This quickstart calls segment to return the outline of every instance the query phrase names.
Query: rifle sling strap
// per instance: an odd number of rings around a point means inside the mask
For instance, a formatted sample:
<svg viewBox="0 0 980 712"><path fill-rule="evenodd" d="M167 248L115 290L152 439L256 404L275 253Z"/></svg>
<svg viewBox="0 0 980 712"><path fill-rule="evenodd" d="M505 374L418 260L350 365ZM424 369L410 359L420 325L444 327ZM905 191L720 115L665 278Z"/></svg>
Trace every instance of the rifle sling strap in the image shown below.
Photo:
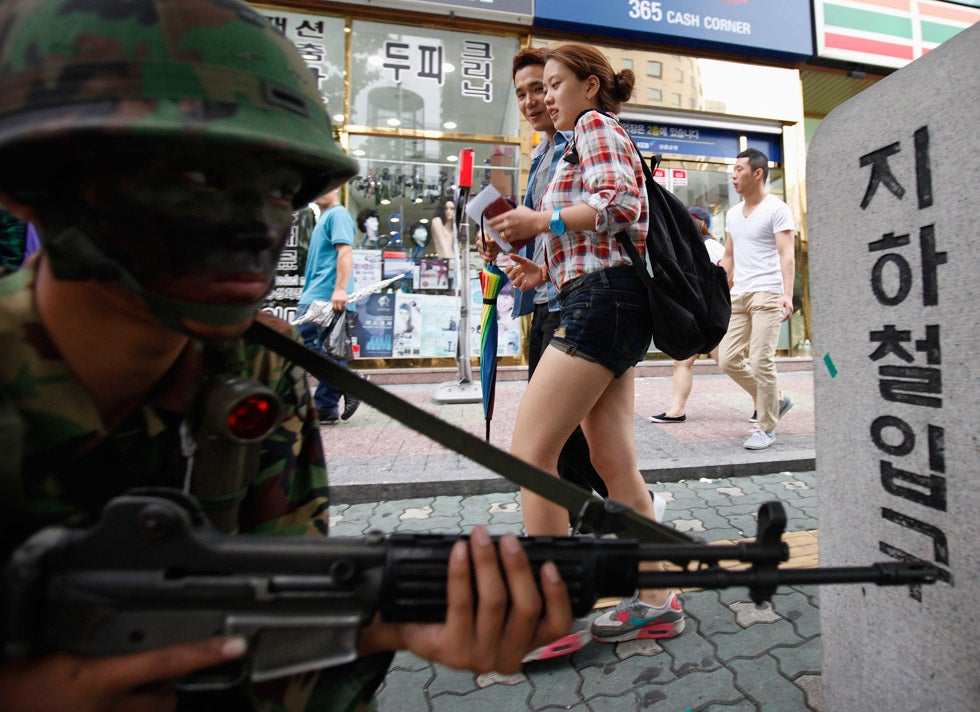
<svg viewBox="0 0 980 712"><path fill-rule="evenodd" d="M374 383L360 377L333 359L313 351L289 337L255 321L246 333L245 338L269 348L302 368L319 380L329 382L337 388L358 398L381 412L449 449L458 453L578 515L578 524L587 524L597 533L611 533L649 543L693 543L692 538L638 514L628 507L614 500L604 500L589 494L583 489L535 467L418 407L390 393Z"/></svg>

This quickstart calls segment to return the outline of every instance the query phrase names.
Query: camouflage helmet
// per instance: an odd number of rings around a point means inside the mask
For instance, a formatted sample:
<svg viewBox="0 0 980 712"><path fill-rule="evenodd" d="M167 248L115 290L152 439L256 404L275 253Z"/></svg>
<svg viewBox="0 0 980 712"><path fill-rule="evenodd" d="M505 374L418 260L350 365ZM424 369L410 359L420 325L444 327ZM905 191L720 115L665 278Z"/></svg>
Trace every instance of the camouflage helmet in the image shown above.
<svg viewBox="0 0 980 712"><path fill-rule="evenodd" d="M0 5L0 185L23 180L25 170L49 171L92 145L114 149L133 140L141 145L262 152L299 169L304 180L294 202L297 208L356 174L357 164L343 153L334 140L329 119L312 74L290 42L257 12L238 0L4 0Z"/></svg>

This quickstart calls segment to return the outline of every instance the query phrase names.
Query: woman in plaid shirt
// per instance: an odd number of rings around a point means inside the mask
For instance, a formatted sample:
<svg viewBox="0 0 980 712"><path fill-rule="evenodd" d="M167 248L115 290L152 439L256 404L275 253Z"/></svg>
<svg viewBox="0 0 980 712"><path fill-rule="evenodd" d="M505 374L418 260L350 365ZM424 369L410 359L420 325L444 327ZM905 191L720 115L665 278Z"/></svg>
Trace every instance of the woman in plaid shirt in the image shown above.
<svg viewBox="0 0 980 712"><path fill-rule="evenodd" d="M637 467L634 434L634 365L645 357L652 333L645 290L614 235L625 230L643 256L648 223L648 203L640 157L628 135L613 116L632 95L634 76L630 69L615 73L603 54L589 45L567 44L548 50L544 74L545 104L557 130L572 136L537 210L519 206L488 223L506 240L517 241L537 235L546 243L546 262L542 265L512 254L507 274L516 287L526 291L549 279L560 292L561 322L540 361L519 408L511 450L512 454L555 474L560 447L580 422L589 443L593 463L608 487L611 497L654 519L653 502ZM592 623L593 638L605 642L677 636L684 628L684 615L672 591L644 590ZM527 535L564 535L568 532L567 512L531 491L522 491L522 504Z"/></svg>

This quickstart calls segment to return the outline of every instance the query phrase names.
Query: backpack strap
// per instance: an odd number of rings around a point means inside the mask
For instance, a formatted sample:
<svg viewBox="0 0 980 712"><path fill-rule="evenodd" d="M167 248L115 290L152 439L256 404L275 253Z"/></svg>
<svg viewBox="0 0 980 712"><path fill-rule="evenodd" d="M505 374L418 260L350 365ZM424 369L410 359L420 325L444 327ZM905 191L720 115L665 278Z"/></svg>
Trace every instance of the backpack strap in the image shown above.
<svg viewBox="0 0 980 712"><path fill-rule="evenodd" d="M646 266L647 259L656 276L658 270L666 275L674 289L689 290L684 298L690 300L698 299L698 294L690 284L688 276L679 268L675 255L663 255L648 249L646 261L640 257L633 243L626 232L620 232L614 236L628 255L642 281L649 287L655 279ZM659 186L655 182L651 169L646 163L631 136L627 135L639 157L644 176L645 186L648 196L648 211L659 210L666 224L667 229L676 235L681 231L672 212L662 207L657 190ZM662 160L658 154L651 157L651 163L655 169ZM670 248L669 242L666 247Z"/></svg>

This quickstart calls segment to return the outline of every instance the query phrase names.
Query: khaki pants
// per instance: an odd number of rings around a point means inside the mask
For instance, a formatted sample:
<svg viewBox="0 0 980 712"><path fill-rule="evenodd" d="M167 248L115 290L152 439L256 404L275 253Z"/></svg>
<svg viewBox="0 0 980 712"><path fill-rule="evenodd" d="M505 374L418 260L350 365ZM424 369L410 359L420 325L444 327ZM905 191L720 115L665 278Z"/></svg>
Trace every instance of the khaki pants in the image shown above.
<svg viewBox="0 0 980 712"><path fill-rule="evenodd" d="M779 402L775 356L782 317L778 294L767 292L749 292L732 296L732 312L728 330L719 347L720 366L733 380L755 399L758 429L768 432L774 431L777 423Z"/></svg>

